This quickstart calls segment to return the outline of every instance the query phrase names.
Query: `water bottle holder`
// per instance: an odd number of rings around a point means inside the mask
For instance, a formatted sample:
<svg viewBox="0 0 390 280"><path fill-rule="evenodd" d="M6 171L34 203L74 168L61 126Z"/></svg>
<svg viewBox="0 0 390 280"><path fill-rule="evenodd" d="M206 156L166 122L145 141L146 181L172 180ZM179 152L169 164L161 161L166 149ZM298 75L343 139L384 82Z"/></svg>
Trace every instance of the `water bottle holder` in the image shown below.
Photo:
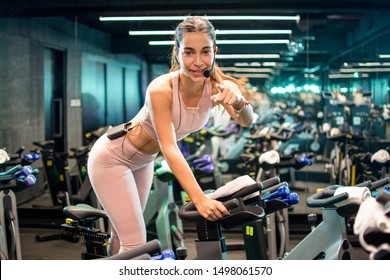
<svg viewBox="0 0 390 280"><path fill-rule="evenodd" d="M290 205L278 199L273 199L266 202L263 201L264 208L265 212L267 215L275 212L282 209L290 207Z"/></svg>
<svg viewBox="0 0 390 280"><path fill-rule="evenodd" d="M264 209L260 206L246 206L243 208L236 208L232 210L230 215L223 218L219 221L221 225L224 229L230 229L250 222L253 221L260 219L265 216L265 214Z"/></svg>

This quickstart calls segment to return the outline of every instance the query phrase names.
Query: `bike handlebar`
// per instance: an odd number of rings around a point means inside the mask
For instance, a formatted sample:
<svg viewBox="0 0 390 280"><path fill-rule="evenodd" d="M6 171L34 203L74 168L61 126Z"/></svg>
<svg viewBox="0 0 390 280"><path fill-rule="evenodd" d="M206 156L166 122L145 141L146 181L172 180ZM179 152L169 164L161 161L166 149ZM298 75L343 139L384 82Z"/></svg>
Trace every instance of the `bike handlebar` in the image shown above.
<svg viewBox="0 0 390 280"><path fill-rule="evenodd" d="M319 192L314 194L307 199L306 203L308 207L313 208L325 207L333 205L349 198L349 194L346 192L335 195L336 189L340 187L343 188L347 186L336 185L332 185ZM358 188L361 187L367 187L371 191L386 185L390 183L390 178L387 177L374 182L367 181L360 184L353 186L349 186Z"/></svg>
<svg viewBox="0 0 390 280"><path fill-rule="evenodd" d="M256 183L246 186L234 193L223 197L217 198L217 200L221 201L228 210L232 210L240 205L240 201L239 198L243 198L260 191L266 190L280 183L280 177L272 177L272 178ZM182 220L186 220L193 221L202 218L201 216L197 211L195 206L192 201L182 206L179 212L179 216ZM221 219L222 220L230 216L226 216Z"/></svg>
<svg viewBox="0 0 390 280"><path fill-rule="evenodd" d="M195 204L194 206L193 202L190 202L186 204L179 210L178 216L179 214L180 219L187 221L192 221L197 220L202 218L202 217L196 209ZM226 210L231 210L234 208L239 206L239 202L238 199L234 198L223 203L223 205L228 209Z"/></svg>

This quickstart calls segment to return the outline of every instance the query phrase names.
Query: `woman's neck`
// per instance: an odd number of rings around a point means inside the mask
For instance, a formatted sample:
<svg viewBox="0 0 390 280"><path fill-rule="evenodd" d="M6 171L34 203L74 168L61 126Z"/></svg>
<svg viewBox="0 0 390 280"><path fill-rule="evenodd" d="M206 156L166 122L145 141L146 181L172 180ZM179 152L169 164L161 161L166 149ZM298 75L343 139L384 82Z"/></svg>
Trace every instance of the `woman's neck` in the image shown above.
<svg viewBox="0 0 390 280"><path fill-rule="evenodd" d="M186 95L189 96L196 96L201 95L202 92L204 87L205 81L204 79L203 82L195 82L190 78L189 78L183 74L179 74L179 89L181 93Z"/></svg>

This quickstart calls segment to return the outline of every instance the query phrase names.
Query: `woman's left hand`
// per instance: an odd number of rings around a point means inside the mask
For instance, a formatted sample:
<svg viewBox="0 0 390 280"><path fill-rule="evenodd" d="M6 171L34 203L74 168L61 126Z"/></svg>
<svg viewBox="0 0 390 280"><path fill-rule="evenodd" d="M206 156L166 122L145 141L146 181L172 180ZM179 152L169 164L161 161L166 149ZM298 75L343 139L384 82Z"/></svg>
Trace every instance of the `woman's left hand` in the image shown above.
<svg viewBox="0 0 390 280"><path fill-rule="evenodd" d="M236 104L237 104L242 101L243 97L239 94L234 91L230 88L218 83L217 82L216 86L219 92L211 97L212 101L218 104L226 104L234 106Z"/></svg>

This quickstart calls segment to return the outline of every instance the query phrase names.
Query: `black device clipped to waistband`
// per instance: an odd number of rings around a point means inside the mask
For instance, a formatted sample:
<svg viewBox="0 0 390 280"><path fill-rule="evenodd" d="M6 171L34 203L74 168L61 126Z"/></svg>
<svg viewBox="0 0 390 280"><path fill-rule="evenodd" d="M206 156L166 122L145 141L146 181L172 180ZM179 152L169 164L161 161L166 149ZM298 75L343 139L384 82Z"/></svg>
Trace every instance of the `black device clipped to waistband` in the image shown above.
<svg viewBox="0 0 390 280"><path fill-rule="evenodd" d="M129 122L118 125L111 128L107 131L107 136L110 140L114 140L123 136L127 134L127 132L133 128L135 127L133 126L129 126L131 125L131 121L129 121Z"/></svg>

